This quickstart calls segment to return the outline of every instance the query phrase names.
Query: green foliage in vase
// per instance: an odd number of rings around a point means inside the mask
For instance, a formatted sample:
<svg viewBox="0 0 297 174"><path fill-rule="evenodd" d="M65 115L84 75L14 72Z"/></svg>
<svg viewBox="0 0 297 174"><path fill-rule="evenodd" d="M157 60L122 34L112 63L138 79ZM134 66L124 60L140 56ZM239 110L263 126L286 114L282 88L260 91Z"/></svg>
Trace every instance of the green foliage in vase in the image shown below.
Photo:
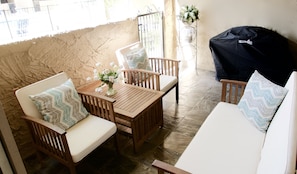
<svg viewBox="0 0 297 174"><path fill-rule="evenodd" d="M190 6L186 5L186 6L181 7L179 18L181 21L187 23L192 24L194 22L199 19L199 11L196 7L192 5Z"/></svg>

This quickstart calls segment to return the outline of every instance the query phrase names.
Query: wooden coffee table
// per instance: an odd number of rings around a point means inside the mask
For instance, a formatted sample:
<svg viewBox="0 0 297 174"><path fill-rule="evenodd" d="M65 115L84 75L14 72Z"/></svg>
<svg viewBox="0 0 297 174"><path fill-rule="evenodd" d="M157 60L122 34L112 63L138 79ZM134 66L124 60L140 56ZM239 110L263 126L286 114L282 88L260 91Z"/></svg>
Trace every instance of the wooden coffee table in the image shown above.
<svg viewBox="0 0 297 174"><path fill-rule="evenodd" d="M131 85L119 83L115 83L113 88L117 90L117 93L114 95L109 97L116 100L114 104L114 110L116 114L116 121L118 130L132 136L134 148L134 151L137 152L139 148L150 135L158 128L163 126L163 116L162 97L164 94L164 92L149 89ZM90 92L94 95L104 95L108 87L104 87L102 92L95 92L95 88L99 86L101 82L97 81L79 88L78 89L79 92Z"/></svg>

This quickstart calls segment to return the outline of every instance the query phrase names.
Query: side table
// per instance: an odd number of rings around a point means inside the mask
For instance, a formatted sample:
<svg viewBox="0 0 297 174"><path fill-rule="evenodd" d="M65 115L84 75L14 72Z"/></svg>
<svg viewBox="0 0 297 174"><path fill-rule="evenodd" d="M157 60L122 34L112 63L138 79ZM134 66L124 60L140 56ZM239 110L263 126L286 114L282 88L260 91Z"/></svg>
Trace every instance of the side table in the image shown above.
<svg viewBox="0 0 297 174"><path fill-rule="evenodd" d="M119 83L115 83L114 88L118 92L114 95L109 97L115 99L114 108L116 115L116 121L118 130L132 136L133 141L134 151L137 152L146 139L157 129L163 126L163 114L162 97L164 94L164 92L153 90L132 85ZM78 88L78 91L91 93L93 95L105 95L107 87L101 92L95 92L95 88L98 87L101 82L100 81L96 81L91 83L84 86Z"/></svg>

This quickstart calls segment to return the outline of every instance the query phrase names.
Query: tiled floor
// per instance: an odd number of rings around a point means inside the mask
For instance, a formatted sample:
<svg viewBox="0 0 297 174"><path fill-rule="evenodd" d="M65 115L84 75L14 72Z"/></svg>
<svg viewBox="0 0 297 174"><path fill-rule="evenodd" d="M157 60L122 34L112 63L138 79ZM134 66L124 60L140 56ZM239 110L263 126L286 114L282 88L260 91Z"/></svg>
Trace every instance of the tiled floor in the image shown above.
<svg viewBox="0 0 297 174"><path fill-rule="evenodd" d="M96 150L81 163L77 167L78 173L89 174L114 173L118 174L133 173L157 173L156 169L152 168L151 164L155 158L164 161L174 165L199 128L213 108L220 101L221 84L215 80L215 72L196 70L194 60L181 60L180 81L180 87L179 104L175 104L175 89L163 98L164 122L164 127L155 132L144 144L136 155L133 151L131 138L121 135L120 138L120 145L121 153L120 155L115 152L113 141L108 142ZM25 164L29 174L42 173L65 174L69 173L68 169L56 161L45 156L42 162L33 157L25 161Z"/></svg>

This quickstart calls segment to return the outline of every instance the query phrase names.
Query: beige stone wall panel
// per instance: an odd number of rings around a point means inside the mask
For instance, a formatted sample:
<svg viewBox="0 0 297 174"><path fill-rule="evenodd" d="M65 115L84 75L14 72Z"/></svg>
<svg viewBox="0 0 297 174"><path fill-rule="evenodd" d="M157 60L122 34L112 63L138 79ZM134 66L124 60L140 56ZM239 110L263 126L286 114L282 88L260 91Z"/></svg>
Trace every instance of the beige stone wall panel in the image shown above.
<svg viewBox="0 0 297 174"><path fill-rule="evenodd" d="M96 62L101 62L106 68L112 60L117 63L115 54L115 50L138 40L138 33L137 20L134 19L110 24L55 35L38 38L27 41L9 44L0 46L0 99L3 104L4 111L7 117L22 157L26 158L34 152L31 145L31 138L29 134L28 129L25 122L19 118L23 114L14 94L15 89L22 87L55 74L61 71L65 71L73 80L74 84L77 86L85 84L88 76L93 76L93 69Z"/></svg>

